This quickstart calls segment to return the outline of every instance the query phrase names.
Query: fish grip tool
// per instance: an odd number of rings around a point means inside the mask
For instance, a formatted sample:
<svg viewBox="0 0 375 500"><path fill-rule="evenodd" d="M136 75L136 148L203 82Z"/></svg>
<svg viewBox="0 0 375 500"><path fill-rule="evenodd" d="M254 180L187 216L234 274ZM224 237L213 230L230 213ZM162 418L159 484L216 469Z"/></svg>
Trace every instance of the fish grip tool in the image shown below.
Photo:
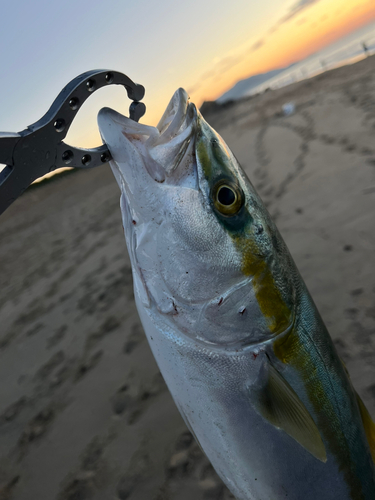
<svg viewBox="0 0 375 500"><path fill-rule="evenodd" d="M144 114L146 109L144 103L139 102L144 96L145 90L143 86L135 83L125 75L119 72L107 70L92 70L76 77L61 91L47 112L42 118L19 133L6 133L0 132L0 164L6 165L0 173L0 215L18 198L32 182L46 174L62 167L91 168L106 164L112 157L106 145L90 149L78 148L65 144L64 139L77 113L85 101L98 89L114 84L124 86L128 96L132 101L129 110L129 117L137 122Z"/></svg>

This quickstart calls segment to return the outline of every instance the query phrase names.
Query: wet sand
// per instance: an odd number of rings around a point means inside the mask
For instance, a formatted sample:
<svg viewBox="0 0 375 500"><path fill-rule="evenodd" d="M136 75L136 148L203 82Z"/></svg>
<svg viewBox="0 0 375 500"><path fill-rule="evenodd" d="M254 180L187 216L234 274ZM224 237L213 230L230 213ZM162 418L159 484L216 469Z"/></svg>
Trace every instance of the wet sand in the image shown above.
<svg viewBox="0 0 375 500"><path fill-rule="evenodd" d="M27 192L0 219L0 500L125 500L200 500L206 499L227 500L231 497L188 432L159 373L138 320L133 297L131 271L124 240L119 207L119 191L109 167L79 172ZM275 91L224 106L205 105L205 118L218 130L235 153L270 210L312 294L360 395L375 417L375 139L375 56L360 62ZM297 107L293 116L283 116L281 106L292 100Z"/></svg>

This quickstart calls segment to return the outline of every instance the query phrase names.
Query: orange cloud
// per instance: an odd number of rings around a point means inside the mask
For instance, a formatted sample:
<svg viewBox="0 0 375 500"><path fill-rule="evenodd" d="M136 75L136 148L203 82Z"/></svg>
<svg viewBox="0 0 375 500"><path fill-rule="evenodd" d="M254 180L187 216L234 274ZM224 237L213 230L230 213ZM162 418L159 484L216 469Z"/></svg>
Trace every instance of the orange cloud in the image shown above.
<svg viewBox="0 0 375 500"><path fill-rule="evenodd" d="M192 101L199 107L204 100L214 100L234 85L239 80L285 66L305 58L354 30L370 22L375 19L375 0L328 0L318 1L305 3L305 7L285 22L287 12L280 14L280 19L275 21L273 25L264 21L264 31L260 30L239 47L229 45L226 52L219 55L201 58L200 65L193 70L185 73L182 67L173 77L169 78L169 84L163 92L153 90L153 86L147 87L146 99L147 113L142 122L156 125L166 106L174 90L181 85L187 89ZM281 18L285 21L280 23Z"/></svg>
<svg viewBox="0 0 375 500"><path fill-rule="evenodd" d="M294 4L286 15L280 20L278 24L282 24L290 20L298 15L304 10L314 4L320 1L321 0L300 0L295 4Z"/></svg>
<svg viewBox="0 0 375 500"><path fill-rule="evenodd" d="M220 76L214 71L208 71L201 80L199 87L195 87L191 93L192 99L199 104L203 100L214 100L239 80L250 76L268 71L272 69L285 67L292 63L303 59L375 19L375 5L373 0L346 0L345 5L342 4L342 0L328 0L324 2L317 0L302 0L295 5L293 9L268 31L268 35L252 43L247 50L228 61L225 69L219 68Z"/></svg>

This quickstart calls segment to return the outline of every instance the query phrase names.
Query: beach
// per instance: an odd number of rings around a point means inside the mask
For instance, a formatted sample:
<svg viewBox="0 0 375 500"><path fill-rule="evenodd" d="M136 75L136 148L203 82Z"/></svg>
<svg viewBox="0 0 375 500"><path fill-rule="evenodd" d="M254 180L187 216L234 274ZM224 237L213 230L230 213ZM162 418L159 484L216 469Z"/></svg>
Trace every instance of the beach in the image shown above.
<svg viewBox="0 0 375 500"><path fill-rule="evenodd" d="M143 333L135 307L130 263L124 239L119 203L119 189L108 165L96 169L76 172L27 191L0 218L0 500L180 500L233 499L186 428L160 374ZM231 148L270 211L316 303L354 385L374 418L375 412L375 242L374 220L375 192L375 55L350 66L345 66L283 88L225 104L205 103L202 109L204 117L219 132ZM281 106L293 102L294 112L286 117Z"/></svg>

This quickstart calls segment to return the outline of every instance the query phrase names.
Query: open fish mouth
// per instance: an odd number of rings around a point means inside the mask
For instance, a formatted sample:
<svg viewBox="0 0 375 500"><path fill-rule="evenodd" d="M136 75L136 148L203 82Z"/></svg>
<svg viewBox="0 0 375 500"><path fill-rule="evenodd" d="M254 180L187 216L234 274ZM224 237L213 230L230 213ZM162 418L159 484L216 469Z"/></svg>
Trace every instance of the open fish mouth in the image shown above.
<svg viewBox="0 0 375 500"><path fill-rule="evenodd" d="M193 149L197 118L197 111L194 104L190 103L188 95L185 90L180 88L174 94L157 126L153 127L138 123L109 108L104 108L99 112L98 121L100 132L103 140L108 146L114 161L127 181L129 177L123 170L122 165L134 165L136 155L138 155L151 178L160 183L167 181L173 177L186 156Z"/></svg>

